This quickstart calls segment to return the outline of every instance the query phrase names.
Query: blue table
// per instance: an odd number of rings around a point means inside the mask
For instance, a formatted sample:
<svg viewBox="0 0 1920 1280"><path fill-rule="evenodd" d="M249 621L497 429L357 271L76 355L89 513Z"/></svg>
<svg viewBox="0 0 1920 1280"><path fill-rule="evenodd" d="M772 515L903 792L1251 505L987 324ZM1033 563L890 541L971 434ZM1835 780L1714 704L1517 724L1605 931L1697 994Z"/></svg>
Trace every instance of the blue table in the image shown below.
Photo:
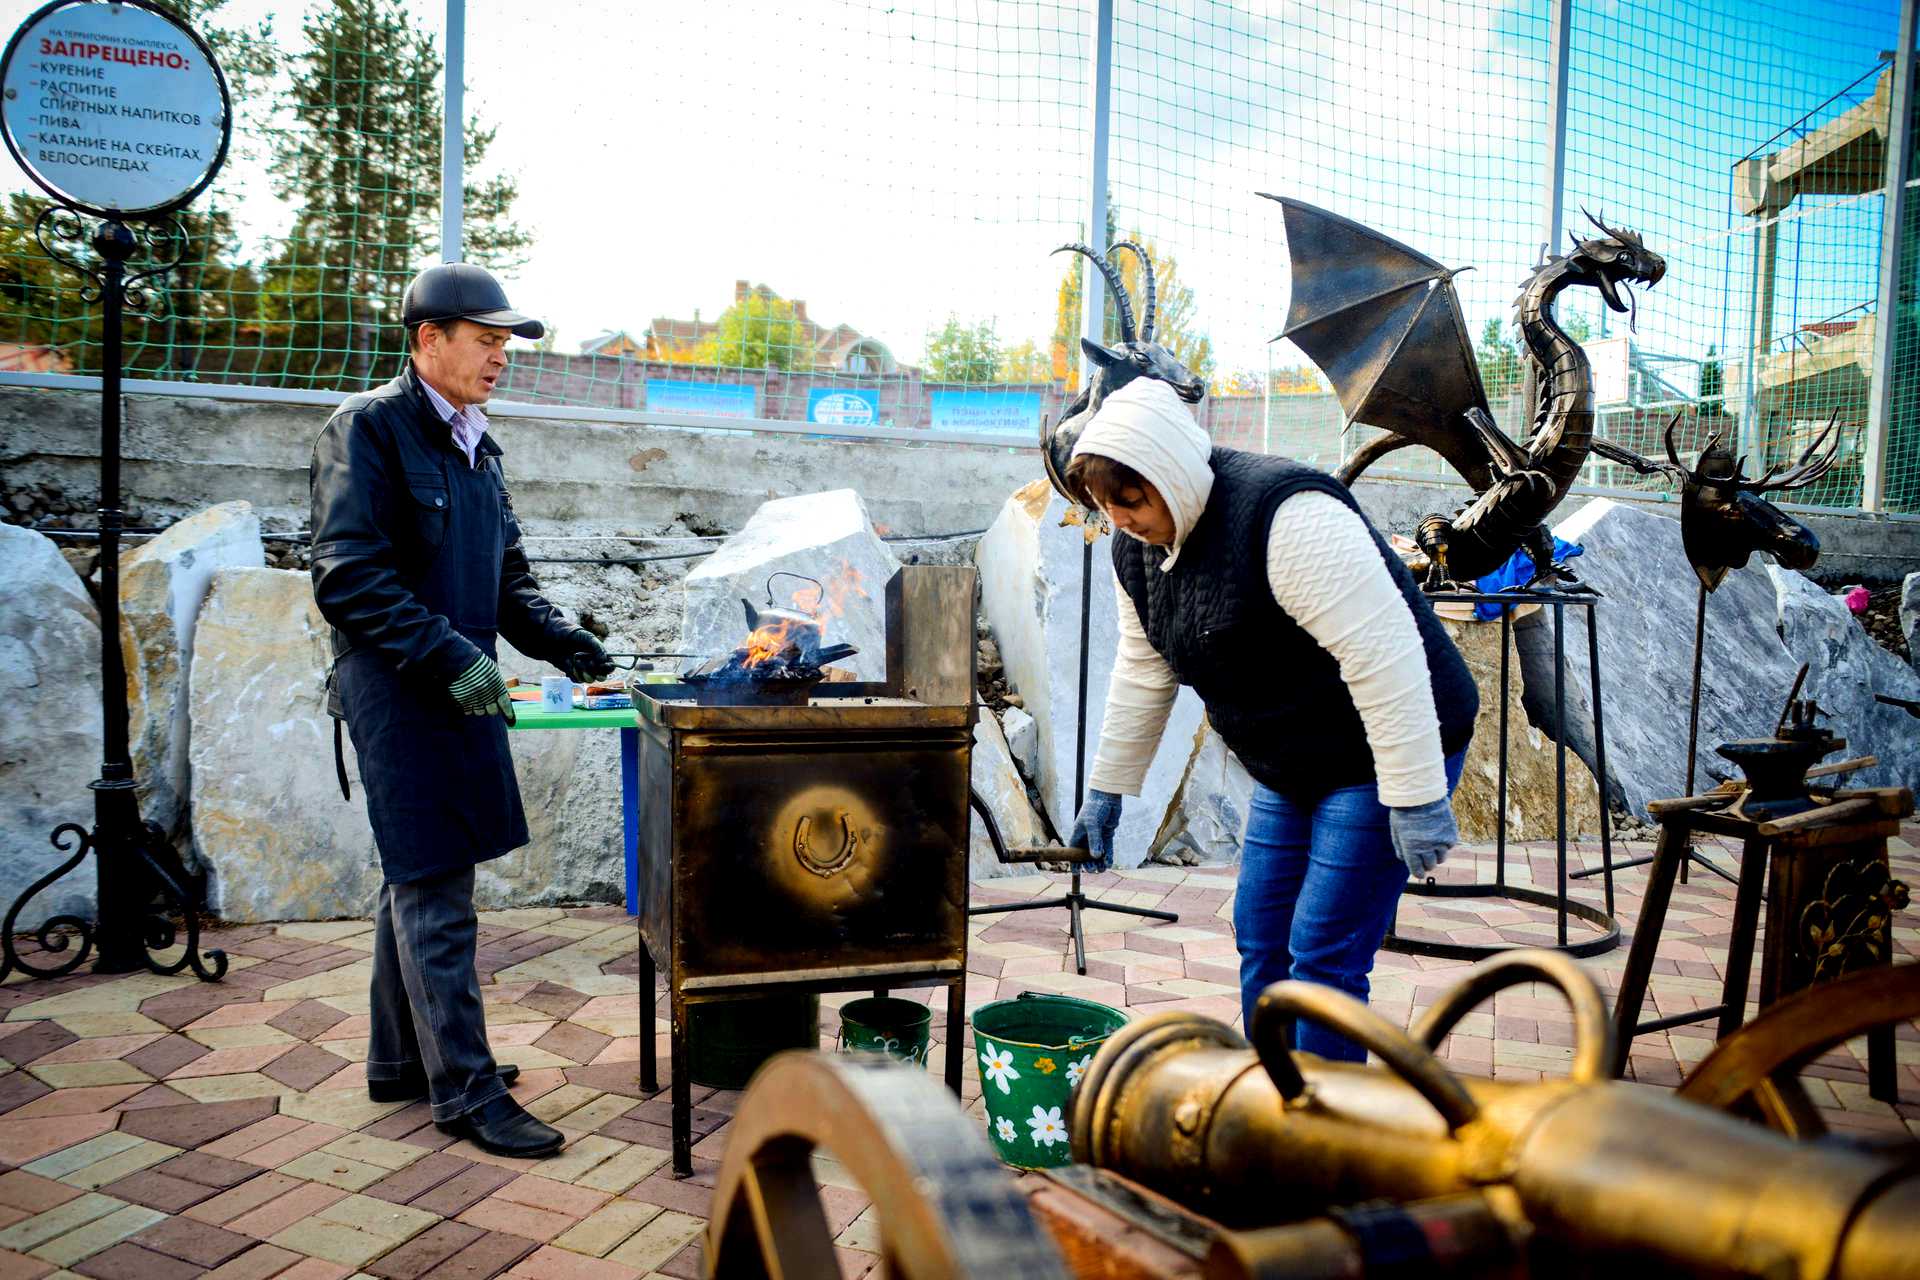
<svg viewBox="0 0 1920 1280"><path fill-rule="evenodd" d="M630 708L599 710L575 710L557 713L544 711L537 702L515 702L513 731L615 729L620 731L621 784L626 896L626 908L629 915L637 914L638 836L638 734L636 712Z"/></svg>

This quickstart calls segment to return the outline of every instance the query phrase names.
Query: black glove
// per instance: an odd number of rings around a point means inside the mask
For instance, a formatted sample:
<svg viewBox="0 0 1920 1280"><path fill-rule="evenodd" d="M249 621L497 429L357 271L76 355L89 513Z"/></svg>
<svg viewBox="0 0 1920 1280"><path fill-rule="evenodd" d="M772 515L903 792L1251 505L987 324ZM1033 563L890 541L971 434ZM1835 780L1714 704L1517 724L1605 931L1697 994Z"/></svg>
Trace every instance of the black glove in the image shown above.
<svg viewBox="0 0 1920 1280"><path fill-rule="evenodd" d="M615 669L615 664L595 636L584 629L577 628L570 634L571 649L554 662L573 682L582 684L609 676Z"/></svg>
<svg viewBox="0 0 1920 1280"><path fill-rule="evenodd" d="M449 693L464 715L502 715L510 726L516 721L508 688L496 661L482 655L449 686Z"/></svg>

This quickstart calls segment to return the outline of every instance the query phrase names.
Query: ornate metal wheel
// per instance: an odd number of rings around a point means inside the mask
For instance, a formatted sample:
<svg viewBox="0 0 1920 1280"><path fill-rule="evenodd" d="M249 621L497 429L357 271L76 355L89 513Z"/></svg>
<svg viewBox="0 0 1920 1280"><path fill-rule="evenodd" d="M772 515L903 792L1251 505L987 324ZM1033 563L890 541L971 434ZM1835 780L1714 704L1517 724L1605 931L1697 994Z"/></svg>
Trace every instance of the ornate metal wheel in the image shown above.
<svg viewBox="0 0 1920 1280"><path fill-rule="evenodd" d="M762 1068L739 1106L720 1169L706 1241L707 1273L718 1280L808 1280L840 1274L811 1161L816 1151L829 1154L845 1167L872 1204L880 1226L883 1275L917 1280L1026 1278L1064 1280L1067 1273L1050 1238L1033 1219L1008 1170L994 1157L977 1123L964 1114L950 1094L922 1071L882 1060L791 1051Z"/></svg>
<svg viewBox="0 0 1920 1280"><path fill-rule="evenodd" d="M1818 1137L1827 1129L1799 1077L1803 1068L1826 1051L1868 1031L1920 1017L1920 962L1863 971L1812 987L1778 1003L1720 1043L1681 1083L1679 1096L1710 1106L1755 1115L1770 1128L1797 1138Z"/></svg>

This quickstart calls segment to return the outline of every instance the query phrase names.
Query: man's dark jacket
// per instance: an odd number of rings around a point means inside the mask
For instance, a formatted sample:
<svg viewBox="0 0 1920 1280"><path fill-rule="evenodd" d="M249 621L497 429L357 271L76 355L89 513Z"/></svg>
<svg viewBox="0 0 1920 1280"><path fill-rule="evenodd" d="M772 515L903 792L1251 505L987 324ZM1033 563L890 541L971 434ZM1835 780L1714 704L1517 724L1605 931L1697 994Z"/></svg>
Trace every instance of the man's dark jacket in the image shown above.
<svg viewBox="0 0 1920 1280"><path fill-rule="evenodd" d="M1374 760L1366 732L1336 659L1275 602L1268 576L1267 546L1274 515L1282 503L1304 491L1324 492L1360 515L1352 495L1335 478L1292 460L1215 447L1209 459L1215 484L1172 569L1161 571L1169 552L1127 536L1113 539L1113 561L1119 581L1134 604L1147 638L1181 681L1200 695L1212 726L1256 780L1280 794L1309 797L1375 780ZM1375 549L1408 606L1420 635L1444 753L1466 749L1478 709L1478 691L1461 656L1406 568L1368 521Z"/></svg>
<svg viewBox="0 0 1920 1280"><path fill-rule="evenodd" d="M447 689L480 655L495 656L497 636L529 656L550 661L567 652L573 625L540 594L531 573L493 439L483 434L471 466L410 367L386 386L344 400L316 441L310 475L313 585L319 609L333 628L335 712L346 718L386 879L398 884L468 867L518 848L529 839L502 718L463 715Z"/></svg>

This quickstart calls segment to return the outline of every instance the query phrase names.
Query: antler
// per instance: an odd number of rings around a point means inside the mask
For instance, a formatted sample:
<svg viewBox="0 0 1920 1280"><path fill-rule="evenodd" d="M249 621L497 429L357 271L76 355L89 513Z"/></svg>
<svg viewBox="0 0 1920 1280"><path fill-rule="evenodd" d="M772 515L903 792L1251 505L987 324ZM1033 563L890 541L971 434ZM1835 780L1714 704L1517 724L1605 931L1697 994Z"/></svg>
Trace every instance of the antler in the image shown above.
<svg viewBox="0 0 1920 1280"><path fill-rule="evenodd" d="M1605 223L1603 217L1596 217L1583 206L1581 212L1597 228L1605 235L1623 243L1634 244L1642 243L1639 234L1627 228L1617 228Z"/></svg>
<svg viewBox="0 0 1920 1280"><path fill-rule="evenodd" d="M1141 268L1145 278L1145 301L1144 316L1140 328L1139 339L1142 343L1151 342L1156 318L1156 292L1151 259L1139 245L1131 241L1121 241L1109 247L1108 256L1112 255L1116 250L1124 248L1132 252Z"/></svg>
<svg viewBox="0 0 1920 1280"><path fill-rule="evenodd" d="M1838 415L1836 410L1825 428L1791 466L1783 471L1779 465L1771 466L1760 479L1742 486L1755 493L1802 488L1818 480L1828 472L1836 460L1839 448ZM1832 441L1823 456L1815 456L1822 446L1829 444L1829 437Z"/></svg>
<svg viewBox="0 0 1920 1280"><path fill-rule="evenodd" d="M1118 272L1106 259L1084 244L1071 243L1054 250L1053 254L1070 251L1084 255L1099 268L1118 306L1122 341L1135 341L1134 318L1130 301Z"/></svg>

